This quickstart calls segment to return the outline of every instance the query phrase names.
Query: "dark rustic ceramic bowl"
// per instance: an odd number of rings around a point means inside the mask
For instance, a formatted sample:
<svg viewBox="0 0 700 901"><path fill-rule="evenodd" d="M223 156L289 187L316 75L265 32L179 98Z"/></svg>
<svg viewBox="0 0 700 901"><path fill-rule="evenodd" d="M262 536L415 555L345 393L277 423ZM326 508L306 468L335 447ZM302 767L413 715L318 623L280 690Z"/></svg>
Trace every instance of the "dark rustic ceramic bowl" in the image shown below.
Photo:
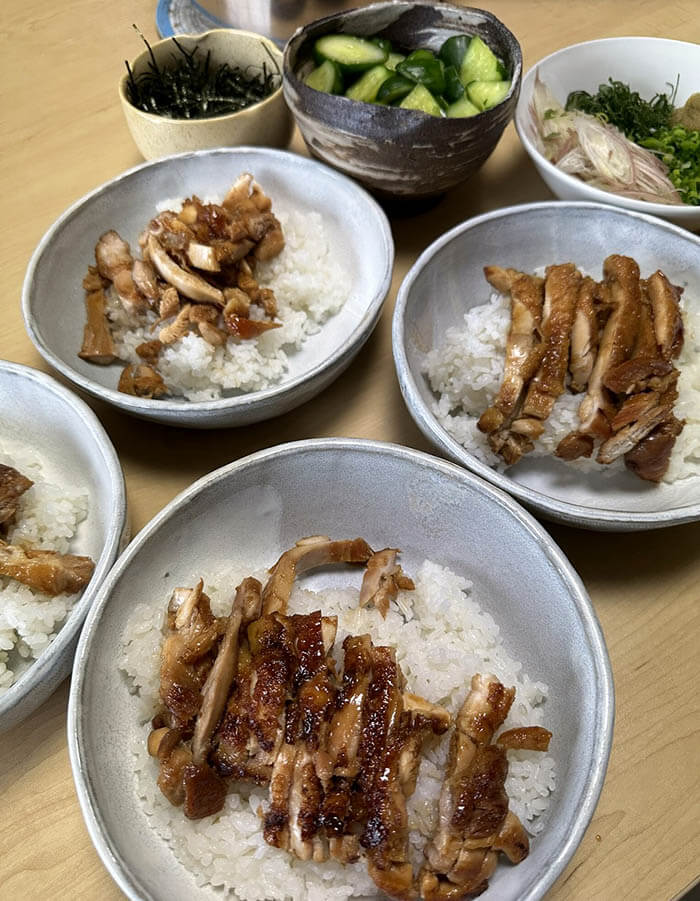
<svg viewBox="0 0 700 901"><path fill-rule="evenodd" d="M296 31L285 48L283 67L283 90L310 153L378 192L399 197L425 197L439 194L463 181L479 169L495 147L517 104L522 72L521 48L513 35L492 13L474 8L406 2L383 2L322 18ZM312 44L322 35L336 32L386 37L398 47L407 49L428 48L436 51L449 36L461 33L479 35L505 64L512 81L511 91L499 105L475 117L440 119L421 112L359 102L311 89L301 80L312 66Z"/></svg>

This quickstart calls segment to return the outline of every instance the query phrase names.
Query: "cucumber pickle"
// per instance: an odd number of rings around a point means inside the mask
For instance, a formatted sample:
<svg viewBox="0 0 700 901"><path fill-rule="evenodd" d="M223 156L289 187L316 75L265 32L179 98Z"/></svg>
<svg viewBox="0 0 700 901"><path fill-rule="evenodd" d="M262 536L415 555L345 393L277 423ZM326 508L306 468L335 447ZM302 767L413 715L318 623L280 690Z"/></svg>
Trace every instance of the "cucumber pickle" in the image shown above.
<svg viewBox="0 0 700 901"><path fill-rule="evenodd" d="M452 35L442 45L437 53L425 48L419 48L405 54L388 40L380 36L363 37L345 34L327 34L316 40L312 51L317 65L302 79L308 87L329 93L342 94L350 100L396 106L419 111L437 117L457 118L478 115L503 101L511 89L504 65L480 37L463 34Z"/></svg>

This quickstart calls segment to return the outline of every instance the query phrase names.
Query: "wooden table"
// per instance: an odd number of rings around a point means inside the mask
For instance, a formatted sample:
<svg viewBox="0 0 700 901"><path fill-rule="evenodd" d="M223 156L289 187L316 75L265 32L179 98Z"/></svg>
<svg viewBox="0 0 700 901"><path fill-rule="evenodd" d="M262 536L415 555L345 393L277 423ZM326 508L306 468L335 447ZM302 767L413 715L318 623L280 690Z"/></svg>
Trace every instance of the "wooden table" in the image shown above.
<svg viewBox="0 0 700 901"><path fill-rule="evenodd" d="M583 578L602 624L614 669L617 703L615 737L607 778L594 819L577 853L548 897L552 899L672 899L695 880L700 869L698 699L698 596L700 592L700 523L646 534L608 535L548 526ZM2 251L0 357L46 369L25 333L20 311L20 287L30 254L49 225L73 200L140 161L122 117L115 89L126 57L133 58L141 49L132 21L155 40L155 0L126 0L113 4L74 0L49 5L40 0L4 0L2 16L2 114L0 176ZM394 375L389 325L397 286L420 251L436 237L465 218L501 206L551 197L522 149L511 124L482 172L423 215L392 221L397 251L394 279L381 322L357 362L316 400L281 418L246 429L207 433L171 429L134 420L90 399L115 444L125 472L133 531L137 531L183 488L202 475L234 459L279 442L307 437L359 436L430 449L405 410ZM68 683L63 684L33 716L0 739L0 899L116 899L121 895L94 851L80 813L71 777L65 735ZM697 0L617 0L492 0L489 6L520 38L526 67L561 46L598 37L638 34L700 40ZM305 152L297 134L291 149Z"/></svg>

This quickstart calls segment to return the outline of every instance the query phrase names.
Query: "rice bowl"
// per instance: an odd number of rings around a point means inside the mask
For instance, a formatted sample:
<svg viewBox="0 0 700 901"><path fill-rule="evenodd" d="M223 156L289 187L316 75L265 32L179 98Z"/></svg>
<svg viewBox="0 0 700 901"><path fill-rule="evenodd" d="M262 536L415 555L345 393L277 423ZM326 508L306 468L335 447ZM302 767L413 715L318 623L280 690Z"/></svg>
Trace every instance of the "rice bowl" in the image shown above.
<svg viewBox="0 0 700 901"><path fill-rule="evenodd" d="M263 148L237 148L196 152L141 165L120 176L80 200L61 217L44 236L29 265L23 291L23 311L28 334L47 361L80 388L132 414L170 424L194 428L222 427L256 422L281 413L310 399L347 367L372 332L390 284L394 247L386 217L374 200L349 179L313 161L289 153ZM99 236L112 227L134 248L145 223L163 201L194 195L220 198L241 172L251 172L272 199L275 208L321 216L324 240L341 269L347 299L335 315L310 319L307 333L321 328L299 347L296 333L284 353L272 367L272 381L265 385L255 376L251 388L231 389L231 396L187 401L184 397L150 399L127 396L117 390L119 367L97 366L78 358L85 317L81 282ZM314 310L314 304L304 300L307 313ZM282 272L270 276L286 280ZM202 389L194 378L193 390Z"/></svg>
<svg viewBox="0 0 700 901"><path fill-rule="evenodd" d="M105 584L98 608L88 621L75 669L69 713L69 746L79 796L89 830L109 870L130 898L220 897L181 864L148 815L153 798L135 783L134 748L144 737L142 722L148 715L118 669L126 663L124 645L125 628L142 637L131 649L132 673L145 685L160 601L175 585L191 584L193 575L206 574L208 587L217 585L231 567L231 546L248 573L252 565L267 563L302 534L323 533L338 536L363 533L377 546L393 540L402 548L402 566L419 581L422 593L431 582L452 599L446 610L467 607L470 623L477 611L465 595L472 581L471 598L492 611L511 659L521 661L524 671L550 688L543 715L556 737L557 786L530 855L519 867L499 867L493 879L493 896L505 899L541 897L577 845L584 823L589 818L608 754L611 720L610 674L597 627L579 582L551 541L527 514L505 497L457 468L410 450L360 440L307 441L263 451L203 478L157 517L132 544ZM347 594L349 569L323 570L305 578L296 603L314 605L310 592L323 591L348 610L352 630L356 594ZM203 825L196 824L186 845L207 867L217 857L215 881L231 879L221 868L220 855L207 850ZM255 860L260 825L246 800L237 810L249 823L245 858ZM544 590L561 620L557 628L533 628ZM403 496L404 514L398 523L386 521L387 504L395 503L397 484L410 486ZM502 659L492 622L482 618L493 667ZM414 683L428 689L432 665L410 654L417 661ZM524 690L536 704L543 686L533 682ZM144 761L145 782L154 790L149 760ZM525 767L513 776L525 784L532 776ZM282 854L270 860L270 867L287 866ZM426 559L437 560L441 565L420 569ZM495 568L486 563L499 555L502 565ZM542 771L542 783L551 783L551 774ZM397 623L386 621L386 638ZM197 523L196 531L183 529L184 523ZM151 613L135 608L145 601ZM94 679L96 665L105 676ZM513 536L504 548L503 533Z"/></svg>
<svg viewBox="0 0 700 901"><path fill-rule="evenodd" d="M21 471L24 462L29 477L37 483L24 494L24 516L17 521L15 532L18 542L24 539L34 544L68 549L71 553L91 556L96 564L92 579L79 598L62 596L46 600L24 585L0 578L3 601L0 628L3 640L3 689L0 693L0 732L18 723L45 700L70 671L80 628L101 583L128 536L124 481L114 449L93 412L79 398L45 374L20 365L0 361L0 388L5 399L1 417L3 456Z"/></svg>
<svg viewBox="0 0 700 901"><path fill-rule="evenodd" d="M488 301L491 291L484 279L483 266L498 264L533 273L549 261L574 261L583 272L599 273L602 260L611 253L630 251L646 274L662 267L672 281L683 288L691 331L696 315L700 284L691 263L700 249L700 240L681 229L649 216L599 204L566 202L528 204L487 213L458 226L435 241L421 256L405 278L398 295L393 322L393 350L400 386L409 411L422 431L444 454L505 490L546 517L585 528L619 530L651 528L693 521L700 517L700 473L659 485L645 484L630 473L577 469L555 458L526 457L503 473L477 454L474 442L467 448L457 439L471 440L471 426L464 428L456 440L447 427L450 411L439 407L439 400L424 373L428 354L444 344L448 329L464 330L464 314ZM498 342L494 331L486 343L480 378L492 379L493 349ZM697 473L695 427L691 422L687 465ZM695 367L690 365L691 396L696 396ZM688 353L692 359L695 346L689 334ZM697 412L689 417L686 404L683 415L697 420ZM470 382L470 371L464 371L463 381Z"/></svg>

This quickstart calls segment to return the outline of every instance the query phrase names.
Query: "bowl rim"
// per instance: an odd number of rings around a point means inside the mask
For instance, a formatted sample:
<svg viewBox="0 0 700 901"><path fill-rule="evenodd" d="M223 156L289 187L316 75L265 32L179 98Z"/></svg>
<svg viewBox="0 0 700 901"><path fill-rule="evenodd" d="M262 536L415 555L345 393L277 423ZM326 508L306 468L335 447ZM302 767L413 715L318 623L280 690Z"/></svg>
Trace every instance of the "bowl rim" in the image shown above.
<svg viewBox="0 0 700 901"><path fill-rule="evenodd" d="M440 10L449 10L460 13L475 12L479 13L505 32L513 42L515 50L512 61L513 69L509 91L500 102L474 116L452 118L445 116L437 117L419 110L373 104L374 114L384 115L384 111L392 118L424 122L441 123L437 128L455 130L471 122L484 122L481 118L499 109L505 104L512 101L514 95L519 96L523 75L522 49L516 36L492 11L472 6L457 6L453 3L442 0L436 8ZM364 6L350 8L326 15L298 27L285 43L283 58L283 88L288 85L301 94L310 97L323 92L311 88L299 77L289 64L289 57L293 43L304 36L311 29L350 14L359 18L380 8L390 8L399 6L418 7L426 4L420 0L379 0ZM346 104L354 104L347 109L355 108L357 101L339 94L329 94L335 101L339 100ZM341 124L333 125L339 133L354 134L358 129L344 129ZM292 103L288 101L290 108L296 114ZM288 100L288 89L284 96ZM508 121L514 116L514 110Z"/></svg>
<svg viewBox="0 0 700 901"><path fill-rule="evenodd" d="M324 163L281 149L245 145L231 148L211 148L171 155L137 164L90 191L70 205L47 229L33 253L25 273L21 301L25 327L32 343L46 361L72 383L93 396L133 415L151 416L158 412L172 417L187 412L190 419L216 413L230 413L258 408L292 393L303 385L319 378L327 371L334 370L352 357L371 332L380 314L391 284L395 252L391 228L386 214L377 201L354 180ZM320 169L329 181L338 181L355 193L358 203L364 204L368 215L373 216L382 239L384 254L384 269L374 295L363 311L360 321L333 354L289 381L278 383L257 391L205 401L137 398L102 385L84 376L56 354L48 346L35 326L32 304L34 276L44 254L57 232L71 219L78 215L83 206L145 169L170 165L190 158L238 156L246 154L260 155L277 161L281 172L288 162L306 169L308 173Z"/></svg>
<svg viewBox="0 0 700 901"><path fill-rule="evenodd" d="M696 48L700 55L700 45L691 42L659 37L638 35L601 38L577 43L559 49L538 60L522 77L520 96L516 105L513 118L514 125L521 142L534 163L541 167L554 178L561 179L589 196L590 200L656 216L693 219L700 216L700 207L688 204L666 204L627 198L612 192L604 191L560 170L539 151L529 135L528 107L532 92L531 87L539 66L567 53L596 45L611 45L629 42L652 42L660 44L679 45Z"/></svg>
<svg viewBox="0 0 700 901"><path fill-rule="evenodd" d="M452 460L488 481L546 517L574 526L598 530L621 531L624 522L624 531L666 527L693 522L700 519L700 502L690 505L679 515L673 511L641 512L625 512L595 508L557 499L517 482L505 473L498 472L479 460L449 434L438 422L422 399L417 383L410 369L406 352L405 314L410 290L421 271L442 248L463 233L492 220L533 211L566 208L583 215L588 210L631 217L672 233L697 245L700 252L700 239L682 227L650 215L607 204L585 201L570 201L552 200L510 206L490 211L459 223L432 242L420 255L404 277L397 294L392 323L392 344L395 366L402 396L410 415L425 437Z"/></svg>
<svg viewBox="0 0 700 901"><path fill-rule="evenodd" d="M587 641L600 701L596 708L595 721L597 740L591 751L586 784L573 828L562 840L557 853L547 861L547 866L532 889L520 897L522 901L536 901L552 886L575 852L592 818L602 790L612 746L615 703L612 669L602 629L591 600L579 575L551 536L537 520L505 492L461 467L431 455L405 446L368 439L338 438L320 438L294 441L264 449L227 464L200 478L177 495L136 535L105 579L85 622L74 660L67 715L68 751L77 795L85 823L93 844L109 873L126 896L134 901L157 900L141 886L137 874L131 872L106 828L89 775L83 696L90 647L114 587L139 550L161 527L196 495L214 483L235 477L236 473L270 459L314 452L350 451L389 456L433 469L490 498L495 504L508 511L542 549L569 590L571 602L576 606Z"/></svg>
<svg viewBox="0 0 700 901"><path fill-rule="evenodd" d="M279 67L280 85L270 94L255 103L234 112L203 118L175 118L147 112L136 107L128 98L126 88L129 76L127 72L121 76L118 86L118 93L123 106L146 121L174 126L195 127L229 121L243 114L258 111L266 104L274 100L278 100L283 91L283 54L278 45L269 38L261 34L243 29L220 27L197 34L192 33L172 35L149 45L151 50L185 39L197 42L213 34L224 34L228 36L256 38L268 48L275 57ZM139 53L129 64L132 70L141 60L149 55L148 48Z"/></svg>
<svg viewBox="0 0 700 901"><path fill-rule="evenodd" d="M32 383L39 392L58 397L75 412L85 435L89 436L94 448L100 453L93 458L99 461L99 468L108 476L111 498L111 509L106 539L96 564L91 580L51 643L0 698L0 732L7 728L2 722L4 716L12 713L42 683L52 685L51 692L58 686L57 670L58 660L77 639L84 620L96 598L99 589L107 574L119 555L122 545L128 537L126 490L123 472L115 449L107 433L94 412L83 400L48 374L25 365L0 360L0 376L7 375ZM32 712L29 706L25 713L13 721L14 726Z"/></svg>

